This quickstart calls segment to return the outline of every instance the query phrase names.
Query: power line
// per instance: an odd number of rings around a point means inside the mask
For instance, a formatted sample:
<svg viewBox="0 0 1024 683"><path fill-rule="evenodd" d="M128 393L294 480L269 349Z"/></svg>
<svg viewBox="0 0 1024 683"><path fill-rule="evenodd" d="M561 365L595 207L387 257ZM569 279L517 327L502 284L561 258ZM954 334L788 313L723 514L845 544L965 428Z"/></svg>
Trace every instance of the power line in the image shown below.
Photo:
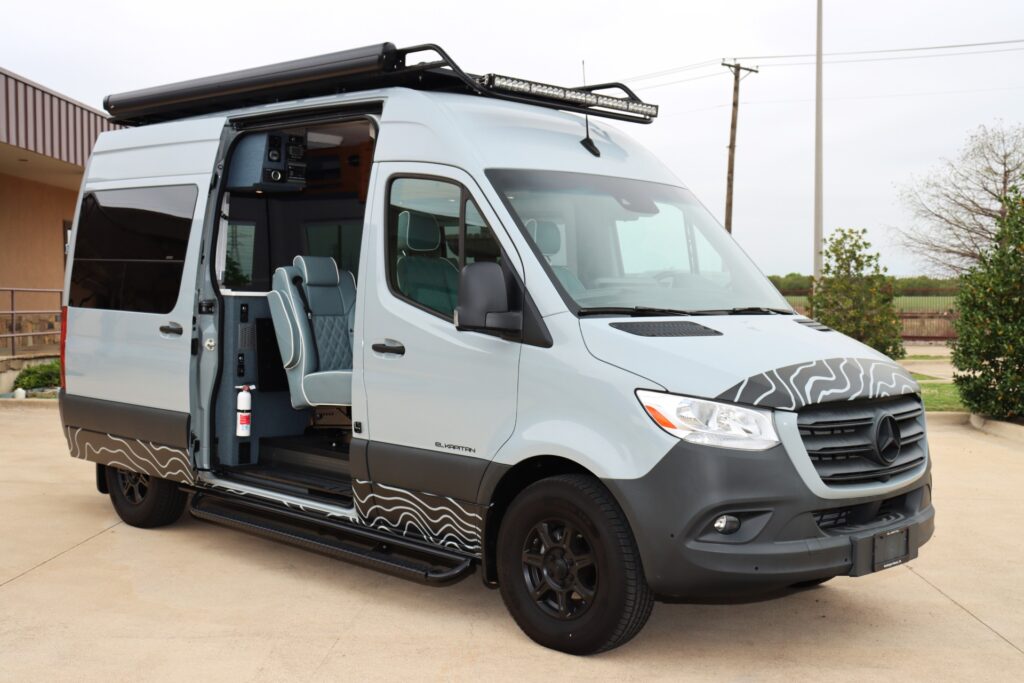
<svg viewBox="0 0 1024 683"><path fill-rule="evenodd" d="M1024 43L1024 38L1008 40L912 47L849 51L823 53L823 57L828 57L932 51L937 50L951 50L975 47L983 47ZM717 65L719 60L711 59L620 79L621 83L648 79ZM814 53L767 55L748 56L737 58L744 60L767 60L815 57ZM946 55L927 55L930 56L949 56L979 54L1006 51L1014 51L1022 48L1014 48L1007 50L955 52ZM921 58L913 56L909 57L893 57L874 60L835 60L826 63L844 63L860 61L882 61L902 59ZM697 79L685 79L664 84L666 85ZM812 62L791 64L786 66L794 66L814 63Z"/></svg>
<svg viewBox="0 0 1024 683"><path fill-rule="evenodd" d="M1024 43L1024 39L1015 39L1011 40L929 46L868 50L823 53L823 56L842 56L907 52L963 48ZM737 59L753 60L815 57L814 52L804 54L780 55L746 56Z"/></svg>
<svg viewBox="0 0 1024 683"><path fill-rule="evenodd" d="M869 62L897 61L918 59L952 57L1022 51L1024 47L1010 48L992 50L957 52L942 54L935 54L900 56L859 59L837 60L828 60L823 63L828 64L858 63ZM764 65L764 68L773 68L812 65L816 63L812 61L778 64L772 64Z"/></svg>
<svg viewBox="0 0 1024 683"><path fill-rule="evenodd" d="M970 94L1024 89L1024 85L990 88L953 90L874 94L843 97L826 97L824 101L849 101L909 97L943 95ZM714 105L680 111L672 111L660 113L659 118L677 116L692 113L696 113L730 107L729 103ZM812 102L814 98L796 98L794 99L762 100L744 100L739 104L748 105L773 104L788 104Z"/></svg>
<svg viewBox="0 0 1024 683"><path fill-rule="evenodd" d="M719 72L717 71L709 74L693 77L645 86L638 86L633 89L637 90L647 90L672 85L694 81L719 76L725 75L726 72Z"/></svg>
<svg viewBox="0 0 1024 683"><path fill-rule="evenodd" d="M704 61L658 71L635 76L624 79L620 79L621 82L629 82L641 80L645 80L671 74L708 66L712 65L716 65L721 61L716 59L711 59Z"/></svg>

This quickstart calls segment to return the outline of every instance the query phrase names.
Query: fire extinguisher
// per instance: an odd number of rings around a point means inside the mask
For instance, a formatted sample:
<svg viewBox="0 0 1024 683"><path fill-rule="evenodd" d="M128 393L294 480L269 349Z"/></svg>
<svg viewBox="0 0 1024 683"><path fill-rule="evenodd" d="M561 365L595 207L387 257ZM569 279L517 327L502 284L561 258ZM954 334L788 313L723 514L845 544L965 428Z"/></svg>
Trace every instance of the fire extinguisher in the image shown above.
<svg viewBox="0 0 1024 683"><path fill-rule="evenodd" d="M236 436L241 437L250 437L251 433L252 405L252 397L251 390L256 389L255 385L241 385L235 388L240 390L237 397L236 408Z"/></svg>

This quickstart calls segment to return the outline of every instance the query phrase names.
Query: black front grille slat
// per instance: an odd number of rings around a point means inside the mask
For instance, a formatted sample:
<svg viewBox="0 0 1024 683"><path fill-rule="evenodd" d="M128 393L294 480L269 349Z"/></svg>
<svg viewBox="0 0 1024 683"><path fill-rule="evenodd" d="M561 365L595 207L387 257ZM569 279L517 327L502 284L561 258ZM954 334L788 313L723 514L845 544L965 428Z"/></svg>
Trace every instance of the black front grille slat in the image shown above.
<svg viewBox="0 0 1024 683"><path fill-rule="evenodd" d="M909 494L903 494L878 502L871 502L819 511L812 513L817 526L827 533L837 533L849 532L870 527L886 525L899 520L910 511L907 509Z"/></svg>
<svg viewBox="0 0 1024 683"><path fill-rule="evenodd" d="M823 482L830 485L881 482L923 465L926 458L924 412L918 396L903 396L852 405L834 404L820 404L806 407L798 414L798 428L806 450ZM891 414L896 420L899 427L902 447L899 455L893 463L885 463L879 460L874 445L876 421L884 414Z"/></svg>
<svg viewBox="0 0 1024 683"><path fill-rule="evenodd" d="M859 471L835 474L821 477L825 483L858 483L886 478L886 479L896 475L913 469L924 463L924 457L920 457L905 463L887 468L877 469L869 472Z"/></svg>
<svg viewBox="0 0 1024 683"><path fill-rule="evenodd" d="M874 417L870 416L848 420L826 421L819 421L806 424L801 424L801 432L805 431L816 434L853 429L873 424Z"/></svg>

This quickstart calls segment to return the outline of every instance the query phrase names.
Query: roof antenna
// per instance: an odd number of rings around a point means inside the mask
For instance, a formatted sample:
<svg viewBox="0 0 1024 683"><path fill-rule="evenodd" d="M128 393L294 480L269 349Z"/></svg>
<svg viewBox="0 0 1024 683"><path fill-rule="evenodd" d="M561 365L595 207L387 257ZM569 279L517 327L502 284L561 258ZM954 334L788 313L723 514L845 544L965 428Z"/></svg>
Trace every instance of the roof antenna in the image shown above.
<svg viewBox="0 0 1024 683"><path fill-rule="evenodd" d="M591 137L589 127L589 115L585 113L586 136L580 142L581 145L595 157L600 157L601 155L600 151ZM583 81L583 85L586 86L585 60L581 60L582 75Z"/></svg>

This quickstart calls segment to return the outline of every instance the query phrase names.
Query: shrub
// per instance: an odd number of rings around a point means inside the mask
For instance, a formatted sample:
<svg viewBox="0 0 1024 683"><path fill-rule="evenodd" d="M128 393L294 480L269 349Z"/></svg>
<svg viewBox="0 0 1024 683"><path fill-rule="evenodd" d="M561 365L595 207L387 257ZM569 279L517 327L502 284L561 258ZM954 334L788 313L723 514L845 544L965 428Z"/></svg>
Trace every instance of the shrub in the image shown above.
<svg viewBox="0 0 1024 683"><path fill-rule="evenodd" d="M23 369L16 378L14 384L14 388L21 388L27 390L55 387L60 385L60 362L55 360L47 363L28 367Z"/></svg>
<svg viewBox="0 0 1024 683"><path fill-rule="evenodd" d="M827 239L824 248L822 277L816 282L811 301L813 316L822 323L852 337L893 358L903 358L905 351L901 337L902 325L893 302L893 289L891 279L885 275L886 269L880 265L879 255L869 251L871 245L866 239L866 230L838 229Z"/></svg>
<svg viewBox="0 0 1024 683"><path fill-rule="evenodd" d="M1000 221L993 246L962 276L957 301L960 317L955 323L957 338L953 344L954 380L960 390L963 402L971 411L1000 419L1024 418L1024 198L1016 191L1009 195L1005 204L1008 212Z"/></svg>

